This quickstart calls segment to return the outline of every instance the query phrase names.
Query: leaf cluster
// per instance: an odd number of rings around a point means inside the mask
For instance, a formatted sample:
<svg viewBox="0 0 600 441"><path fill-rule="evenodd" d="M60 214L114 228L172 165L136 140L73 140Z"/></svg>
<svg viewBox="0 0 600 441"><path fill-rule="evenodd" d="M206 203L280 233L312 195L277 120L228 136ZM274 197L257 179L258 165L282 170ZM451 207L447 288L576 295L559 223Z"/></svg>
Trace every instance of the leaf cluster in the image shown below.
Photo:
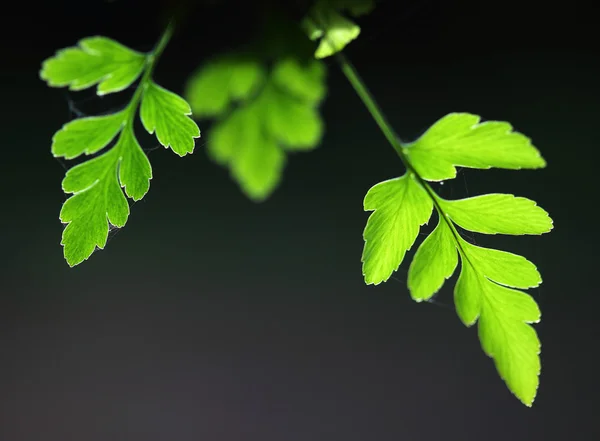
<svg viewBox="0 0 600 441"><path fill-rule="evenodd" d="M277 60L270 66L256 57L238 54L228 54L209 61L190 77L185 93L196 118L212 118L216 120L209 134L207 147L209 155L218 163L229 168L232 178L236 180L245 194L254 201L262 201L271 195L280 181L288 153L312 150L319 144L323 133L323 123L318 108L326 93L326 70L322 62L315 60L303 60L293 57L285 57Z"/></svg>
<svg viewBox="0 0 600 441"><path fill-rule="evenodd" d="M540 368L540 342L534 329L529 324L540 321L540 311L535 301L521 290L538 286L543 281L535 265L524 257L504 251L476 246L463 238L457 227L481 234L536 235L548 232L554 227L548 213L531 200L507 194L489 194L457 200L447 200L437 195L426 182L455 178L456 166L485 169L493 167L512 169L545 167L545 161L527 137L513 130L507 122L489 121L481 123L479 116L466 113L451 113L440 119L419 139L402 147L401 154L407 165L407 171L403 176L382 182L372 187L364 198L364 210L373 212L369 217L364 231L363 272L366 284L378 284L387 280L402 262L407 251L412 248L422 225L429 223L434 207L438 215L437 225L417 249L408 271L408 286L413 299L420 302L430 299L454 273L460 260L460 274L454 290L454 300L459 317L466 326L478 325L479 336L484 352L494 359L498 372L513 393L526 405L531 406L538 388Z"/></svg>
<svg viewBox="0 0 600 441"><path fill-rule="evenodd" d="M90 37L44 61L39 75L52 87L67 87L74 92L95 86L97 96L124 91L138 82L127 106L107 115L79 118L64 125L52 138L52 155L70 160L85 156L87 160L68 170L61 186L69 196L60 211L60 220L66 224L61 242L68 265L75 266L106 245L110 227L124 227L130 214L128 198L137 201L147 195L152 177L151 164L136 138L134 127L138 112L143 128L180 157L192 153L201 131L191 117L214 120L206 146L213 161L229 169L231 176L250 199L263 202L278 186L289 154L315 149L323 137L324 125L318 109L326 94L326 67L322 60L339 52L360 35L360 27L352 20L373 10L375 0L315 0L301 27L312 42L308 60L302 54L264 57L247 53L232 53L210 59L189 78L183 98L157 84L152 77L154 66L171 34L169 28L151 53L137 52L105 37ZM554 225L547 212L530 199L497 192L453 201L438 196L429 183L456 178L457 167L475 168L534 169L546 167L546 162L528 138L503 121L485 121L471 113L451 113L438 120L416 141L404 144L395 142L392 132L351 66L341 57L342 69L406 166L406 174L375 184L364 197L364 210L370 212L363 234L364 244L362 258L364 281L375 286L388 280L413 247L420 230L437 213L437 225L418 247L408 270L408 289L416 302L428 301L461 266L453 296L459 318L468 328L476 324L483 352L494 360L498 373L510 389L526 406L531 406L538 391L540 368L540 341L532 325L542 318L537 304L524 290L538 286L543 281L535 265L526 258L506 251L478 246L462 237L461 230L490 235L538 235L550 232ZM287 42L269 37L270 49L276 52ZM302 43L311 43L302 35Z"/></svg>
<svg viewBox="0 0 600 441"><path fill-rule="evenodd" d="M181 157L194 151L194 138L201 136L198 127L190 117L191 109L184 99L158 85L150 76L159 53L155 51L145 54L132 50L109 38L99 36L82 39L77 46L60 50L52 57L43 62L40 77L53 87L67 87L74 92L95 86L98 96L126 90L138 79L138 84L128 105L116 112L101 116L81 117L66 124L53 135L51 151L54 156L72 160L83 155L93 157L68 170L62 184L64 192L71 195L61 208L60 219L66 225L62 237L65 259L71 267L87 259L94 251L105 247L110 227L123 227L127 222L130 212L126 196L137 202L148 192L152 173L151 164L135 137L134 124L138 108L142 124L148 133L155 134L161 144Z"/></svg>

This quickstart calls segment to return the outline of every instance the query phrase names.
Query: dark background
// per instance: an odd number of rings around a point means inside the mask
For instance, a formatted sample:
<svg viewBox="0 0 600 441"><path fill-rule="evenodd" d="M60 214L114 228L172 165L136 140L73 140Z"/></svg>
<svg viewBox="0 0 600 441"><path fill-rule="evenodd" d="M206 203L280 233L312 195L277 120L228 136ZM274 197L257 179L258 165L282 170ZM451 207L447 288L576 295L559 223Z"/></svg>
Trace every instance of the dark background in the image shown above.
<svg viewBox="0 0 600 441"><path fill-rule="evenodd" d="M182 159L160 147L149 152L155 174L148 196L134 205L127 225L85 263L71 270L63 260L58 215L64 197L60 185L67 164L50 156L50 137L71 117L66 91L48 88L37 76L41 61L85 36L104 34L142 51L151 48L162 30L164 5L121 0L11 4L13 11L4 10L0 78L2 153L0 171L2 265L0 283L0 441L296 440L496 440L599 439L597 395L598 298L595 277L597 269L597 178L598 120L600 105L598 48L593 45L597 15L578 2L531 2L383 1L373 14L360 21L364 35L346 51L402 138L414 138L448 111L469 111L490 119L507 120L532 139L548 162L547 169L535 171L465 171L439 188L446 198L502 191L532 198L553 215L556 230L542 237L475 237L481 243L525 255L539 266L545 284L531 292L541 306L542 376L537 400L530 410L511 395L480 348L475 329L465 329L452 309L451 282L431 304L414 304L406 289L407 258L393 279L378 287L365 286L361 274L362 231L368 215L362 211L362 198L372 184L402 174L403 167L334 63L330 62L329 95L322 109L328 127L320 149L291 157L281 187L263 205L249 202L224 170L207 160L201 137L194 154ZM198 6L190 12L159 63L155 79L180 94L187 76L210 55L248 41L258 24L251 3L238 1L215 7ZM157 142L145 137L144 147L152 149Z"/></svg>

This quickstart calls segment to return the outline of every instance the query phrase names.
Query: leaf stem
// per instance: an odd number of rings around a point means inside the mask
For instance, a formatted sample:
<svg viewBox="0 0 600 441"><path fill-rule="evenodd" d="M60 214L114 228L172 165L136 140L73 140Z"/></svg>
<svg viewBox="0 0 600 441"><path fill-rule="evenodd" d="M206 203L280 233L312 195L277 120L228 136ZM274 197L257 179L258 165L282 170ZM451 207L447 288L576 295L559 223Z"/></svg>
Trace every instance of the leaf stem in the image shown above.
<svg viewBox="0 0 600 441"><path fill-rule="evenodd" d="M408 170L415 172L403 152L403 146L397 135L383 114L380 108L369 91L365 84L352 64L342 52L338 52L336 56L342 71L354 89L390 144L394 149Z"/></svg>
<svg viewBox="0 0 600 441"><path fill-rule="evenodd" d="M409 173L413 175L421 185L432 200L440 219L443 219L450 229L456 241L457 247L462 257L468 258L462 247L461 237L453 223L448 218L441 205L440 200L436 192L431 187L428 182L421 177L411 164L404 152L404 147L402 143L371 94L365 84L352 64L342 52L337 52L336 56L341 69L344 74L390 144L394 149L403 163Z"/></svg>
<svg viewBox="0 0 600 441"><path fill-rule="evenodd" d="M154 64L154 60L160 57L162 53L168 44L174 32L175 24L174 20L171 20L163 32L160 38L152 52L149 54L152 59L152 63Z"/></svg>
<svg viewBox="0 0 600 441"><path fill-rule="evenodd" d="M154 69L159 59L170 40L173 34L175 25L173 20L171 20L163 32L153 50L146 54L146 65L142 76L134 94L127 107L127 112L128 112L126 124L131 125L132 126L135 119L135 112L140 102L143 91L149 87Z"/></svg>

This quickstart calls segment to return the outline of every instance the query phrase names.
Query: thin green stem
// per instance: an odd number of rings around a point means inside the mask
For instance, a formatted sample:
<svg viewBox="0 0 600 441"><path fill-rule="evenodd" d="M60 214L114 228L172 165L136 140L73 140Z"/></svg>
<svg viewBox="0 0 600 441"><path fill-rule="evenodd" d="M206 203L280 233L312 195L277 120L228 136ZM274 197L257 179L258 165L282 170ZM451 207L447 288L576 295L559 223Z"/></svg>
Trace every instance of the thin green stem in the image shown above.
<svg viewBox="0 0 600 441"><path fill-rule="evenodd" d="M447 216L442 207L440 198L427 182L421 177L411 164L404 152L404 147L392 127L387 120L383 113L354 67L344 54L339 52L336 57L344 74L390 144L394 149L405 166L408 172L414 176L425 190L432 200L440 219L443 219L450 229L456 241L461 256L467 256L462 247L462 238L451 220Z"/></svg>
<svg viewBox="0 0 600 441"><path fill-rule="evenodd" d="M408 170L414 172L408 160L403 152L403 146L395 132L388 122L363 81L354 67L344 54L339 51L336 55L342 71L356 92L386 138L390 144L394 149Z"/></svg>
<svg viewBox="0 0 600 441"><path fill-rule="evenodd" d="M149 56L151 57L153 61L161 56L164 50L168 44L174 32L175 24L172 19L168 24L155 47Z"/></svg>
<svg viewBox="0 0 600 441"><path fill-rule="evenodd" d="M127 107L128 114L126 124L133 125L135 118L135 114L144 90L150 86L153 72L159 59L169 42L173 34L175 25L173 20L171 20L163 32L160 38L152 51L146 54L146 65L141 79Z"/></svg>

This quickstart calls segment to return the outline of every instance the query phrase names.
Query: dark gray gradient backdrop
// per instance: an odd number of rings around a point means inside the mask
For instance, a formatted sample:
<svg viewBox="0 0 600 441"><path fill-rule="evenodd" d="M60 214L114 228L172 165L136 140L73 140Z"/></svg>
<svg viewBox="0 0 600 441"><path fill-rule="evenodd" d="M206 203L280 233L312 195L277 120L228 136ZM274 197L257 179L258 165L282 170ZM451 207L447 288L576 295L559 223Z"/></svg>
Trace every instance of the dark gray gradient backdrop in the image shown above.
<svg viewBox="0 0 600 441"><path fill-rule="evenodd" d="M594 15L573 2L538 10L522 8L526 2L385 2L364 23L364 36L347 51L398 132L409 140L449 111L469 111L491 119L508 120L533 139L550 165L541 171L465 171L439 188L444 197L460 197L491 192L513 193L535 199L552 214L557 228L544 237L476 237L477 242L522 254L537 263L545 282L532 293L543 309L543 322L536 327L543 341L541 389L531 410L512 397L479 345L475 329L464 328L450 307L412 302L406 289L407 259L391 281L377 287L365 286L361 276L362 231L368 215L362 211L362 197L374 183L403 174L403 167L335 65L330 63L330 93L322 109L327 126L322 146L314 152L291 156L282 185L266 203L254 204L245 199L226 171L208 161L201 138L193 155L181 159L161 148L150 153L154 174L149 194L133 207L127 226L111 239L106 249L72 270L62 258L58 213L64 198L60 185L65 169L49 154L51 135L70 118L64 90L49 89L37 77L40 61L85 36L102 33L143 51L151 47L161 31L160 12L145 12L141 2L121 0L114 2L52 2L44 7L22 2L16 16L5 12L1 77L2 200L0 306L0 439L13 441L296 440L498 440L597 439L597 317L599 303L594 280L597 263L597 164L600 68L592 37ZM160 84L181 94L185 78L208 56L243 41L254 23L241 3L223 10L196 9L166 51L155 75ZM438 295L437 302L452 306L451 283ZM142 138L146 149L157 145L151 138Z"/></svg>

